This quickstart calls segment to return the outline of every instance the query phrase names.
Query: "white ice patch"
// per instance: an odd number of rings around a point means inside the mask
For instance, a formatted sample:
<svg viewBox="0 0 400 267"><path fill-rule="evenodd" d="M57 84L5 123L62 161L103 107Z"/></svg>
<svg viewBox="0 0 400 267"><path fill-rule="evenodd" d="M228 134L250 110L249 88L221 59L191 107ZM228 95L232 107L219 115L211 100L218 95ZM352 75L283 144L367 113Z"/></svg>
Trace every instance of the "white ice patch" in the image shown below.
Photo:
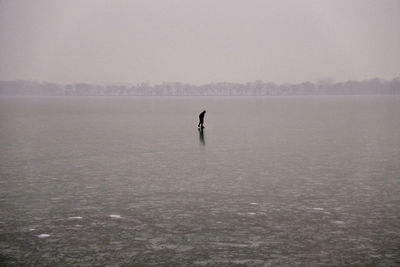
<svg viewBox="0 0 400 267"><path fill-rule="evenodd" d="M247 244L242 243L238 243L222 242L218 242L214 243L216 246L225 247L231 247L242 248L249 247L249 245Z"/></svg>
<svg viewBox="0 0 400 267"><path fill-rule="evenodd" d="M120 215L112 214L108 216L115 219L119 219L122 218Z"/></svg>
<svg viewBox="0 0 400 267"><path fill-rule="evenodd" d="M231 263L239 265L261 265L265 262L263 260L249 259L246 259L242 260L233 260L228 262Z"/></svg>
<svg viewBox="0 0 400 267"><path fill-rule="evenodd" d="M325 209L323 208L318 207L316 208L311 208L314 210L321 211Z"/></svg>
<svg viewBox="0 0 400 267"><path fill-rule="evenodd" d="M248 212L247 214L251 216L253 216L257 214L254 212Z"/></svg>
<svg viewBox="0 0 400 267"><path fill-rule="evenodd" d="M51 236L48 234L41 234L36 236L39 238L46 238Z"/></svg>
<svg viewBox="0 0 400 267"><path fill-rule="evenodd" d="M251 203L249 204L251 205L258 205L258 203L253 202Z"/></svg>
<svg viewBox="0 0 400 267"><path fill-rule="evenodd" d="M341 225L341 224L345 224L345 222L343 221L334 221L333 223Z"/></svg>
<svg viewBox="0 0 400 267"><path fill-rule="evenodd" d="M75 216L77 217L70 217L67 219L74 220L79 220L83 218L79 216Z"/></svg>
<svg viewBox="0 0 400 267"><path fill-rule="evenodd" d="M191 246L178 246L176 249L177 251L182 252L190 251L191 250L195 248Z"/></svg>

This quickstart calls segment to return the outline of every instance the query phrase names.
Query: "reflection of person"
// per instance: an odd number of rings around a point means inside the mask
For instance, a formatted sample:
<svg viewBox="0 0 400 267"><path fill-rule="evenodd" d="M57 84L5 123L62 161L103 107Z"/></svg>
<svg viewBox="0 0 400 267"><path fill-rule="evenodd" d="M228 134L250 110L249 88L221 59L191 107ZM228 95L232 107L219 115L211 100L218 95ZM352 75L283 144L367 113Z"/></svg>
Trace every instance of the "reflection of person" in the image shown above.
<svg viewBox="0 0 400 267"><path fill-rule="evenodd" d="M198 131L199 131L199 135L200 143L203 145L205 145L205 140L204 135L203 128L199 128Z"/></svg>
<svg viewBox="0 0 400 267"><path fill-rule="evenodd" d="M199 118L199 122L198 127L204 128L203 123L204 125L204 117L206 112L204 109L204 111L200 113Z"/></svg>

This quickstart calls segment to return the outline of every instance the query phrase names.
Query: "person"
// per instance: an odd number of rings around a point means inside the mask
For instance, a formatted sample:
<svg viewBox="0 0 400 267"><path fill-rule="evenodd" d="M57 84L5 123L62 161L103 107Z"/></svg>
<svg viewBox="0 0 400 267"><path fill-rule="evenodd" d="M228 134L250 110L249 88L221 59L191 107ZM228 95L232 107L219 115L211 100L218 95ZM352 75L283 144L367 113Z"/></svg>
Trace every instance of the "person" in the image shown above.
<svg viewBox="0 0 400 267"><path fill-rule="evenodd" d="M204 111L200 113L199 118L199 122L198 127L204 128L203 123L204 125L204 118L206 111L205 109Z"/></svg>

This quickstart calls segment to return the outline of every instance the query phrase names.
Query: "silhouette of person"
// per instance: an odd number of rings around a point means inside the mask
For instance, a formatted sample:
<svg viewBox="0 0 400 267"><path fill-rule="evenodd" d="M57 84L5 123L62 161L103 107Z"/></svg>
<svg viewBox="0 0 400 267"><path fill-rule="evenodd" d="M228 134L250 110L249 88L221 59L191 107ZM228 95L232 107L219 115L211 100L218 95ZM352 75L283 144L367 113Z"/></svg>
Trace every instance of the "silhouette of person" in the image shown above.
<svg viewBox="0 0 400 267"><path fill-rule="evenodd" d="M200 113L199 118L199 122L198 127L204 128L203 123L204 125L204 118L206 111L205 109L204 111Z"/></svg>

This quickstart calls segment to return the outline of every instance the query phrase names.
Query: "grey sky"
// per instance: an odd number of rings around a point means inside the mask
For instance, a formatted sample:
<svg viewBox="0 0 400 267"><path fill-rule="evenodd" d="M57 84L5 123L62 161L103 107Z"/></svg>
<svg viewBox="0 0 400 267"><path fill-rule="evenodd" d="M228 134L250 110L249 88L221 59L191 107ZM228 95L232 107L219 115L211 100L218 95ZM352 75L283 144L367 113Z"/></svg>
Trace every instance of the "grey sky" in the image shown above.
<svg viewBox="0 0 400 267"><path fill-rule="evenodd" d="M220 81L243 82L258 80L281 82L315 81L322 78L330 77L336 80L365 79L376 77L391 78L400 75L400 1L377 0L291 1L222 0L180 1L161 0L125 1L114 0L104 1L100 0L30 1L9 0L0 2L0 80L30 79L59 82L123 82L136 83L147 81L154 83L177 81L197 84Z"/></svg>

